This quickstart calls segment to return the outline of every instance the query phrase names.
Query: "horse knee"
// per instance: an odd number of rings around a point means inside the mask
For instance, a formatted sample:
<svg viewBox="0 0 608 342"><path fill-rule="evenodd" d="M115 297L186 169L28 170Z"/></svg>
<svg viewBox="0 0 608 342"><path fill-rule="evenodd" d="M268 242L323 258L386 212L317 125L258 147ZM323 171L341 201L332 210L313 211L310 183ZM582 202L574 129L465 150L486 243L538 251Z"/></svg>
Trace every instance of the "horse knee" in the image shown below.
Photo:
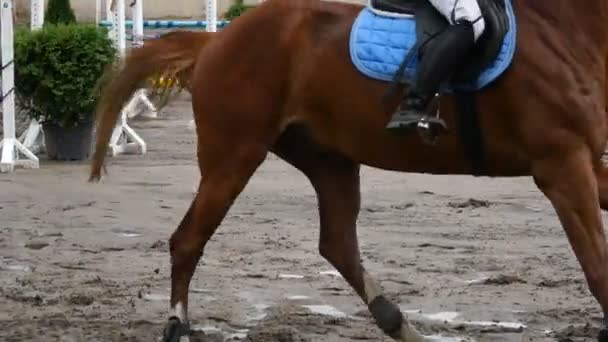
<svg viewBox="0 0 608 342"><path fill-rule="evenodd" d="M194 234L187 234L182 230L176 230L170 238L169 241L169 251L172 258L182 256L196 256L197 253L199 253L200 247L204 240L198 236Z"/></svg>

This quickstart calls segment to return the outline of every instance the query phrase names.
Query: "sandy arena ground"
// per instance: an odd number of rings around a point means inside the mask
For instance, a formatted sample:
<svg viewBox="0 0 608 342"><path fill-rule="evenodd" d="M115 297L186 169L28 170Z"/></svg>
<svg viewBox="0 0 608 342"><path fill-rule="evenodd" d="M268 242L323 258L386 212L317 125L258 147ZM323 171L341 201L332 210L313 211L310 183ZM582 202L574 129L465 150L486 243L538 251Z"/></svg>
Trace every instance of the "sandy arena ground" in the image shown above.
<svg viewBox="0 0 608 342"><path fill-rule="evenodd" d="M189 100L181 98L164 111L162 120L139 119L132 124L148 143L149 153L143 156L122 156L110 159L109 174L101 184L86 184L87 163L53 163L43 160L40 170L21 170L0 176L0 341L157 341L166 319L169 289L169 260L167 240L189 206L198 177L194 159L195 135L186 127L192 116ZM362 170L363 204L358 226L364 264L382 283L388 297L397 302L424 334L438 336L440 341L594 341L601 316L552 208L528 178L490 180L486 178L448 177L395 173L366 168ZM190 319L201 341L312 341L316 342L389 341L372 322L365 306L335 270L317 253L318 219L315 194L302 174L271 155L250 182L207 247L191 286Z"/></svg>

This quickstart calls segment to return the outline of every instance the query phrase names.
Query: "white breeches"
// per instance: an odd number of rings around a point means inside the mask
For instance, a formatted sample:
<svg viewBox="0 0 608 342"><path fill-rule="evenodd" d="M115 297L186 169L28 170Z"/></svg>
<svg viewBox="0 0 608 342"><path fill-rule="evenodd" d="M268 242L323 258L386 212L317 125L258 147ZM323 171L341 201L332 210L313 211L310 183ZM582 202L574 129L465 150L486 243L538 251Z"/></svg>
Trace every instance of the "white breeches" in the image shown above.
<svg viewBox="0 0 608 342"><path fill-rule="evenodd" d="M473 23L475 42L481 36L485 28L485 23L477 0L428 0L441 14L445 16L450 23L453 24L459 20L464 19Z"/></svg>

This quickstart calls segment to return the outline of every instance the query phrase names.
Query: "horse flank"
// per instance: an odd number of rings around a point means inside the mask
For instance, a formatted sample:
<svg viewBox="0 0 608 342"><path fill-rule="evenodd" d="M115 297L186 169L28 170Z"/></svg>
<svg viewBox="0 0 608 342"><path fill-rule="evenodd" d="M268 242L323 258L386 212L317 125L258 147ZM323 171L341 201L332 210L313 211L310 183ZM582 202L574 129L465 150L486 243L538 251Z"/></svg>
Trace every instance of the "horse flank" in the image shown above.
<svg viewBox="0 0 608 342"><path fill-rule="evenodd" d="M101 79L102 91L96 110L96 146L91 166L89 182L99 181L109 141L120 114L121 110L133 94L147 78L159 74L168 77L175 76L180 80L180 84L188 89L189 83L189 78L199 52L216 33L189 31L174 31L154 40L149 41L141 48L133 49L119 66L111 66Z"/></svg>

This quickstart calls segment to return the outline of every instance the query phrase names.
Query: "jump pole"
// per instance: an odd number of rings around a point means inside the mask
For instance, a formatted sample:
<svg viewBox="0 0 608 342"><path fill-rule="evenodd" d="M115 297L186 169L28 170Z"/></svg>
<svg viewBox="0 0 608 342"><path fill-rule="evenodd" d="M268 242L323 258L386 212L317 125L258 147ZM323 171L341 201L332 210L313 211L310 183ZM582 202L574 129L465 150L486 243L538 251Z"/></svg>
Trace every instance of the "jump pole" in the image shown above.
<svg viewBox="0 0 608 342"><path fill-rule="evenodd" d="M42 126L34 119L31 119L28 128L23 132L19 138L20 142L34 153L42 152L45 148L44 143ZM45 11L44 0L30 0L31 13L30 28L32 31L40 29L43 27Z"/></svg>
<svg viewBox="0 0 608 342"><path fill-rule="evenodd" d="M145 154L147 150L147 146L144 140L129 126L127 121L128 115L128 110L129 104L122 109L119 122L115 128L111 137L109 147L109 153L113 156L120 154ZM112 0L109 8L112 15L112 27L109 34L118 52L121 64L126 54L125 10L125 0Z"/></svg>
<svg viewBox="0 0 608 342"><path fill-rule="evenodd" d="M95 21L96 25L98 25L101 19L100 14L101 0L95 0Z"/></svg>
<svg viewBox="0 0 608 342"><path fill-rule="evenodd" d="M12 0L0 0L0 31L2 92L0 98L2 100L3 132L4 136L0 143L1 156L0 159L0 172L12 172L16 166L27 168L39 168L39 159L15 137L15 105L14 82L14 47L13 4ZM20 153L24 155L27 159L20 159Z"/></svg>
<svg viewBox="0 0 608 342"><path fill-rule="evenodd" d="M106 20L110 20L111 22L112 16L113 18L111 7L112 9L112 6L113 0L105 0L106 5L105 8L106 15L105 18Z"/></svg>
<svg viewBox="0 0 608 342"><path fill-rule="evenodd" d="M144 29L143 20L144 22L143 13L143 0L135 0L132 7L132 11L133 29L132 27L133 43L134 47L139 47L143 46L144 42Z"/></svg>
<svg viewBox="0 0 608 342"><path fill-rule="evenodd" d="M157 28L161 29L182 28L208 28L208 20L143 20L143 28ZM229 24L229 21L225 20L215 20L216 27L223 27ZM103 20L99 22L99 26L105 27L109 27L112 25L110 20ZM133 20L126 20L125 24L127 28L133 28L135 24Z"/></svg>
<svg viewBox="0 0 608 342"><path fill-rule="evenodd" d="M206 30L208 32L216 32L217 30L217 0L207 0L206 3L206 19L207 23Z"/></svg>

